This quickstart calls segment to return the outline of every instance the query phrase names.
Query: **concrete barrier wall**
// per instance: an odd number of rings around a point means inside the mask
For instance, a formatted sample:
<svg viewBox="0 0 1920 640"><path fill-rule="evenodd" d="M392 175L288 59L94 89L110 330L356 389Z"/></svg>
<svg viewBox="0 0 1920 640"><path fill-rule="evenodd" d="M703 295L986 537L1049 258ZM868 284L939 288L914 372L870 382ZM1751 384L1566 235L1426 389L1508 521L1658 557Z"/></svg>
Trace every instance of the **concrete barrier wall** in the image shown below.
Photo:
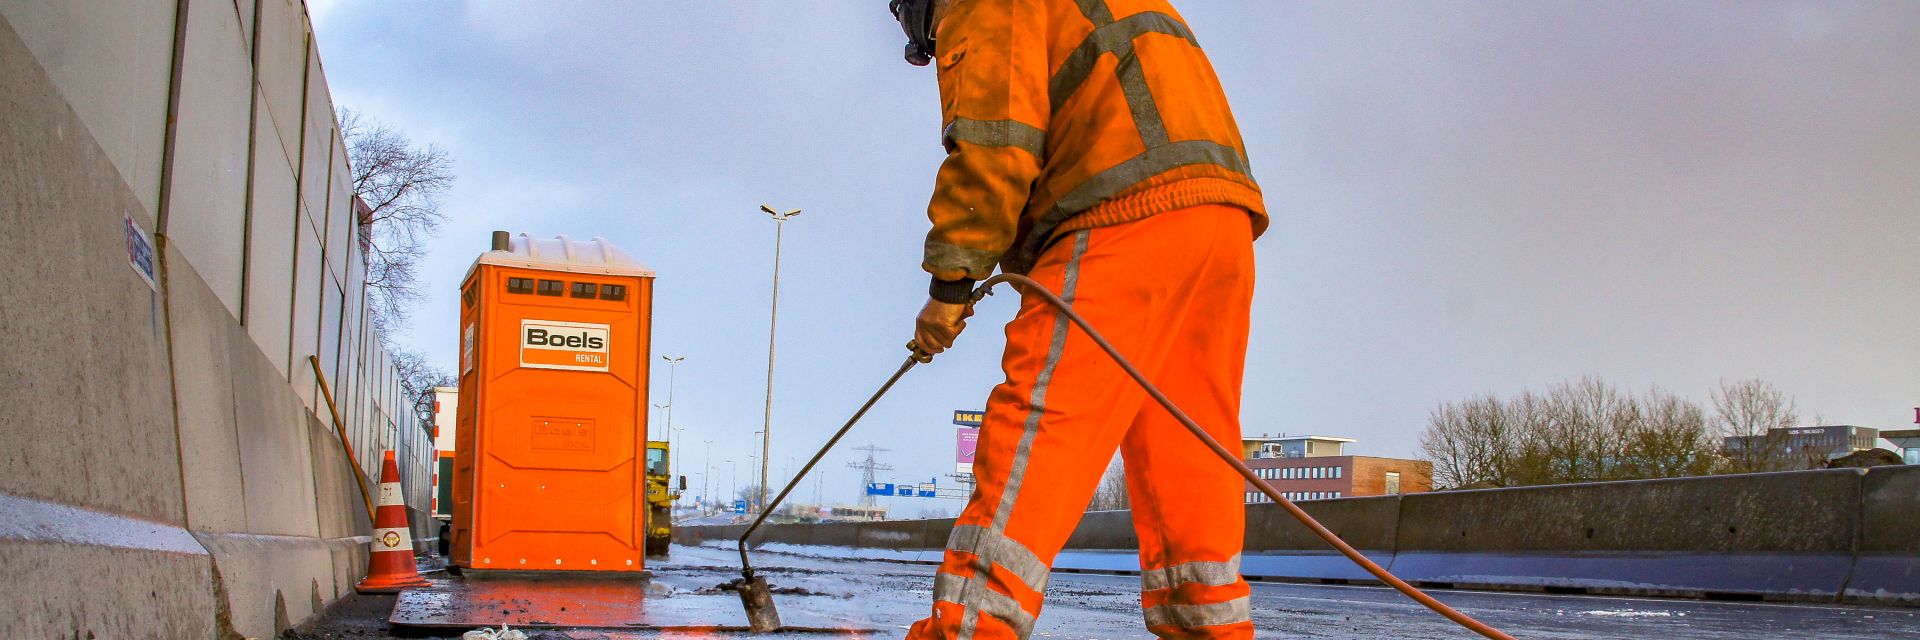
<svg viewBox="0 0 1920 640"><path fill-rule="evenodd" d="M1851 601L1920 606L1920 466L1876 467L1865 476L1862 488L1859 546L1844 597Z"/></svg>
<svg viewBox="0 0 1920 640"><path fill-rule="evenodd" d="M1302 508L1368 557L1408 581L1436 586L1588 593L1750 598L1920 605L1920 483L1920 466L1904 466L1516 488L1305 502ZM1251 579L1351 582L1375 581L1274 504L1250 505L1242 572ZM754 542L896 550L889 558L936 562L952 520L767 526ZM1055 569L1131 573L1140 570L1133 550L1137 545L1127 511L1087 513L1055 563ZM676 533L684 544L738 537L743 527L686 527ZM917 555L901 556L897 549L921 549Z"/></svg>
<svg viewBox="0 0 1920 640"><path fill-rule="evenodd" d="M0 189L0 347L0 524L0 569L36 588L0 590L0 634L9 637L270 637L347 592L365 569L369 523L353 466L377 483L382 449L396 449L420 547L432 541L426 517L433 450L369 319L346 157L310 24L300 0L158 0L47 2L0 0ZM319 356L345 428L337 431L307 360ZM130 232L152 246L150 281L130 261Z"/></svg>
<svg viewBox="0 0 1920 640"><path fill-rule="evenodd" d="M1839 593L1846 580L1858 531L1862 471L1832 470L1407 495L1402 499L1393 572L1410 581L1473 586L1489 585L1657 595L1771 595L1828 600Z"/></svg>

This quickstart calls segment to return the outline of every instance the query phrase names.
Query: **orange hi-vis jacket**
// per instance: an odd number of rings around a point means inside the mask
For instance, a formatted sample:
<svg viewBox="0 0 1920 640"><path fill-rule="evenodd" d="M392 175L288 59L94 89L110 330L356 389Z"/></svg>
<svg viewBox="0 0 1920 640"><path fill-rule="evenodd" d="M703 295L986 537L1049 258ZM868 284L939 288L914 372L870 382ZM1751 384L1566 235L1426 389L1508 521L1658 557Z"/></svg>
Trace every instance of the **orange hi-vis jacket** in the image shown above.
<svg viewBox="0 0 1920 640"><path fill-rule="evenodd" d="M933 227L926 239L923 267L933 275L933 296L953 303L969 282L990 276L996 263L1009 272L1027 272L1052 238L1073 231L1122 223L1203 203L1233 205L1251 212L1256 237L1267 225L1265 209L1222 88L1192 32L1166 0L954 0L936 31L938 81L943 113L943 143L947 151L929 207Z"/></svg>

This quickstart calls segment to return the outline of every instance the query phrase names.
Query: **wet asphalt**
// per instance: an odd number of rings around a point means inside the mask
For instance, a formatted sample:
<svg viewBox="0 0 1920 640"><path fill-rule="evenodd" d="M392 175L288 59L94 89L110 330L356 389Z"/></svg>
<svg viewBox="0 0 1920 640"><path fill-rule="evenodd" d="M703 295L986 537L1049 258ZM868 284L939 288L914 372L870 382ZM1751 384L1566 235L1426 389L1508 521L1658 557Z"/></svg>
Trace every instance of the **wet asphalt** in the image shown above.
<svg viewBox="0 0 1920 640"><path fill-rule="evenodd" d="M1433 591L1435 597L1518 638L1656 640L1687 638L1722 640L1761 638L1851 639L1920 638L1920 609L1465 591ZM780 594L774 596L782 615L792 620L827 621L847 634L795 633L759 636L765 638L896 638L929 610L933 567L925 565L758 553L753 559ZM1477 638L1386 587L1254 583L1252 603L1258 638L1413 639ZM1091 639L1148 637L1140 623L1137 576L1055 573L1048 586L1048 603L1035 628L1035 638ZM743 626L746 620L735 593L714 588L738 575L737 556L730 548L675 546L670 559L651 561L655 585L646 608L673 611L672 618L706 620L717 626ZM377 639L422 636L388 628L383 620L394 598L350 596L288 637L304 640ZM559 640L749 636L743 632L575 629L529 631L534 639Z"/></svg>

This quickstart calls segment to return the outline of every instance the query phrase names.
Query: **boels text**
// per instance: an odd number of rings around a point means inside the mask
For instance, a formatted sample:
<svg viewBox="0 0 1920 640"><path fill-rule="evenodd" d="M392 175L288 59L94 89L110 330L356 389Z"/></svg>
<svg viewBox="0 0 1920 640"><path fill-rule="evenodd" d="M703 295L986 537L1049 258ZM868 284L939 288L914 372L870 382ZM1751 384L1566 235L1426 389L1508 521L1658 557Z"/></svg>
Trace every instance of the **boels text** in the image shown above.
<svg viewBox="0 0 1920 640"><path fill-rule="evenodd" d="M520 363L522 367L582 371L608 371L610 350L610 326L602 324L527 319L522 322L521 333Z"/></svg>
<svg viewBox="0 0 1920 640"><path fill-rule="evenodd" d="M544 328L528 327L524 343L528 346L539 346L592 349L603 349L605 345L605 339L586 332L575 334L566 334L555 332L550 332Z"/></svg>

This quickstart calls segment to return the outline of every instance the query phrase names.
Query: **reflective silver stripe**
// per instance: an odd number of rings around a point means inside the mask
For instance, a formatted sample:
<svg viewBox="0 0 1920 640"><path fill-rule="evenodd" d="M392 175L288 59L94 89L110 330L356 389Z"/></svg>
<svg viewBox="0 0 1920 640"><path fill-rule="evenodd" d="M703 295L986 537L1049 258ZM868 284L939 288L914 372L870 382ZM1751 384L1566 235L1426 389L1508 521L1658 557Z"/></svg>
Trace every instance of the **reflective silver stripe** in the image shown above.
<svg viewBox="0 0 1920 640"><path fill-rule="evenodd" d="M1099 58L1106 53L1117 52L1124 46L1130 58L1133 39L1151 32L1178 37L1198 46L1196 38L1187 26L1171 16L1157 12L1143 12L1109 24L1102 23L1075 48L1049 80L1049 98L1052 112L1058 112L1066 100L1075 94L1091 73Z"/></svg>
<svg viewBox="0 0 1920 640"><path fill-rule="evenodd" d="M1047 243L1053 229L1073 215L1090 208L1131 186L1158 174L1183 166L1205 164L1217 165L1244 175L1251 181L1250 170L1244 157L1234 148L1208 140L1186 140L1153 148L1085 180L1061 198L1035 222L1024 242L1008 265L1016 273L1030 269Z"/></svg>
<svg viewBox="0 0 1920 640"><path fill-rule="evenodd" d="M989 530L996 535L1005 529L1020 489L1044 408L1045 397L1055 369L1063 353L1069 320L1065 315L1056 312L1055 322L1046 359L1035 381L1029 402L1030 408L1023 435L1017 446L1015 456L1010 466L1009 477L994 515L994 520ZM1086 251L1090 232L1083 230L1075 235L1073 251L1064 271L1064 280L1060 297L1070 305L1073 301L1078 280L1080 262ZM977 619L973 615L972 606L980 606L981 610L993 613L983 605L963 604L966 608L958 640L971 640L976 628ZM1031 629L1031 621L1026 622L1024 627L1014 620L1002 617L1021 630L1020 637L1024 638ZM967 595L975 591L991 591L982 587L978 589L969 589ZM984 573L984 569L977 566L976 578ZM1008 566L1010 573L1017 568ZM954 541L950 535L950 546Z"/></svg>
<svg viewBox="0 0 1920 640"><path fill-rule="evenodd" d="M971 553L990 563L998 564L1030 590L1043 593L1049 577L1049 569L1039 558L1023 545L1000 532L976 525L962 525L954 527L946 549Z"/></svg>
<svg viewBox="0 0 1920 640"><path fill-rule="evenodd" d="M1213 626L1250 622L1250 603L1248 597L1243 596L1226 602L1207 604L1166 604L1145 609L1144 616L1147 627L1170 626L1185 628Z"/></svg>
<svg viewBox="0 0 1920 640"><path fill-rule="evenodd" d="M976 628L977 620L974 611L990 615L1007 624L1022 638L1027 638L1031 633L1036 618L1010 596L988 588L977 577L969 578L941 572L936 574L934 590L935 600L958 604L967 608L959 638L963 639L970 638Z"/></svg>
<svg viewBox="0 0 1920 640"><path fill-rule="evenodd" d="M1117 78L1144 146L1149 149L1165 145L1169 142L1169 136L1147 81L1133 43L1129 41L1115 51L1118 61L1116 69Z"/></svg>
<svg viewBox="0 0 1920 640"><path fill-rule="evenodd" d="M1242 578L1239 572L1242 556L1236 555L1226 561L1197 561L1178 564L1159 569L1143 570L1141 574L1143 592L1166 589L1185 584L1196 583L1211 586L1223 586L1235 584Z"/></svg>
<svg viewBox="0 0 1920 640"><path fill-rule="evenodd" d="M942 137L943 146L951 153L956 142L965 142L988 147L1011 147L1025 150L1037 159L1044 157L1046 133L1037 127L1015 120L980 120L964 118L957 118L945 128Z"/></svg>
<svg viewBox="0 0 1920 640"><path fill-rule="evenodd" d="M1066 315L1056 311L1054 327L1048 352L1042 368L1036 377L1029 401L1029 410L1023 435L1018 444L1001 500L995 512L992 529L1003 532L1011 515L1019 491L1044 410L1046 396L1055 369L1063 353L1069 321ZM1065 268L1061 299L1071 305L1076 287L1080 261L1087 248L1089 234L1083 230L1075 235L1072 255Z"/></svg>
<svg viewBox="0 0 1920 640"><path fill-rule="evenodd" d="M968 273L968 277L975 279L983 279L990 274L1003 253L928 240L924 244L924 263L936 269L963 269Z"/></svg>
<svg viewBox="0 0 1920 640"><path fill-rule="evenodd" d="M1103 0L1075 0L1078 7L1085 16L1096 25L1103 25L1113 22L1112 13Z"/></svg>

